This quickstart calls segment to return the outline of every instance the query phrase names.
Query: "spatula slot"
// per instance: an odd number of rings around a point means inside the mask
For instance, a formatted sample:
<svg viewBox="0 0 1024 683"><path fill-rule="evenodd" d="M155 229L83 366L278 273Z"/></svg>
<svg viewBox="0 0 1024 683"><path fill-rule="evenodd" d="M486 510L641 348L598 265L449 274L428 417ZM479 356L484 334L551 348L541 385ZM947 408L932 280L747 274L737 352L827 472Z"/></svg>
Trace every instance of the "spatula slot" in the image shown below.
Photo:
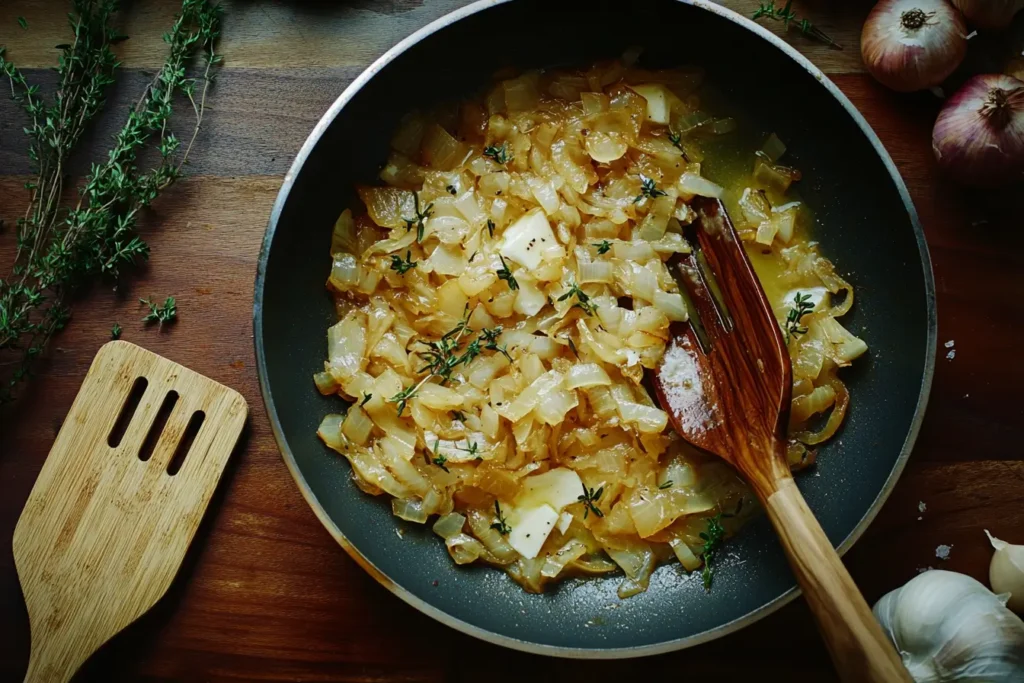
<svg viewBox="0 0 1024 683"><path fill-rule="evenodd" d="M179 443L168 465L167 472L170 476L174 476L180 469L194 442L205 420L205 412L201 411L197 411L192 415Z"/></svg>
<svg viewBox="0 0 1024 683"><path fill-rule="evenodd" d="M119 446L126 432L148 386L148 380L144 377L138 377L134 382L130 391L126 397L118 416L108 436L107 443L112 448Z"/></svg>
<svg viewBox="0 0 1024 683"><path fill-rule="evenodd" d="M138 456L141 461L148 461L152 455L163 431L178 400L179 396L176 391L172 390L167 393L140 449Z"/></svg>

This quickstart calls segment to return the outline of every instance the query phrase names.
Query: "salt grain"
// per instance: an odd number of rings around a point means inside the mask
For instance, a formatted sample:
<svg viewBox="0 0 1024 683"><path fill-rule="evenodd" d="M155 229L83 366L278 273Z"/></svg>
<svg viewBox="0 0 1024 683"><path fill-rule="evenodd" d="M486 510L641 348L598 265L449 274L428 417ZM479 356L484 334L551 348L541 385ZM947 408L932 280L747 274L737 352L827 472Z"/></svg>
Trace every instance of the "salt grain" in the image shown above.
<svg viewBox="0 0 1024 683"><path fill-rule="evenodd" d="M946 355L946 359L949 360L953 360L955 357L956 353L955 349L951 349Z"/></svg>
<svg viewBox="0 0 1024 683"><path fill-rule="evenodd" d="M952 546L943 544L936 547L935 557L944 561L949 559L949 557Z"/></svg>

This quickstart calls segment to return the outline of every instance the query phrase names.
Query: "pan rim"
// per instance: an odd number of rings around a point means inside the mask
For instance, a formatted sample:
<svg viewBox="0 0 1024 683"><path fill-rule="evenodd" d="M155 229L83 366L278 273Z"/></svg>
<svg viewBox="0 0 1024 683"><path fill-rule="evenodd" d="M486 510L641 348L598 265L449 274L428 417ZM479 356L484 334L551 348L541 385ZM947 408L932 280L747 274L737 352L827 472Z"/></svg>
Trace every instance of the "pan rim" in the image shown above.
<svg viewBox="0 0 1024 683"><path fill-rule="evenodd" d="M774 599L736 619L698 634L648 645L616 648L574 648L541 644L510 637L472 624L452 616L413 594L377 567L349 541L328 514L311 489L299 467L283 433L267 377L266 358L263 342L263 298L267 261L279 219L298 173L326 130L349 101L382 69L415 44L457 22L482 11L515 0L479 0L436 19L402 40L367 67L336 99L314 127L289 168L272 209L258 259L254 293L253 327L257 367L260 389L275 440L287 467L307 503L327 530L348 554L379 583L412 607L446 625L476 638L519 651L566 658L619 659L650 656L687 648L722 637L746 627L773 613L800 595L800 587L794 586ZM903 472L919 433L928 402L935 368L937 338L937 307L933 269L927 242L908 190L891 157L867 121L834 82L800 52L770 31L734 11L705 0L674 0L680 3L710 12L751 32L780 50L817 80L851 117L883 163L902 200L913 230L923 269L927 315L925 362L914 416L899 455L883 486L863 517L837 548L840 555L845 554L872 523Z"/></svg>

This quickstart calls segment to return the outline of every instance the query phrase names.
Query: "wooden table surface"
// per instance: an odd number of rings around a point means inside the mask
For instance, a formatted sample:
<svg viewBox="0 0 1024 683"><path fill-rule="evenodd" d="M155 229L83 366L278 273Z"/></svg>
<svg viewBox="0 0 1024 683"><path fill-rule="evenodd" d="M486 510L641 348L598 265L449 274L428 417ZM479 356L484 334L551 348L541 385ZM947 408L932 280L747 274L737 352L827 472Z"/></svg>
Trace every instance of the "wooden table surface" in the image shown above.
<svg viewBox="0 0 1024 683"><path fill-rule="evenodd" d="M601 680L663 674L679 679L761 680L765 671L785 672L788 681L826 681L836 679L805 604L797 601L741 632L691 650L643 660L609 663L560 661L522 654L475 641L424 617L379 586L339 548L303 501L275 446L258 388L250 326L256 257L272 203L292 158L323 111L365 66L404 36L465 2L458 0L350 0L346 2L227 0L221 49L226 59L187 178L157 202L143 233L153 248L149 266L116 292L98 286L79 301L70 327L52 343L49 358L21 401L0 415L0 681L20 680L26 664L30 632L9 548L16 519L91 360L116 320L124 327L124 337L242 391L252 408L246 434L177 581L160 605L91 659L78 679L82 681L339 681ZM960 191L939 178L932 160L929 129L940 104L931 94L895 95L865 76L857 48L860 25L869 3L803 3L800 8L847 47L837 52L790 34L789 39L827 72L865 115L890 152L910 189L928 236L937 281L940 343L955 342L955 359L941 346L927 417L909 465L879 517L845 559L870 603L926 566L962 571L985 581L990 551L982 529L1024 543L1024 459L1014 426L1024 417L1020 397L1024 367L1019 355L1024 316L1024 240L1019 199ZM160 41L178 1L136 0L121 19L129 40L118 46L124 67L107 108L74 172L98 156L165 52ZM54 45L66 41L63 0L4 0L0 5L0 41L32 81L53 84ZM0 106L0 217L12 224L27 203L22 184L29 172L20 114L6 99ZM161 331L141 325L138 296L178 297L179 322ZM8 271L14 237L0 234L0 272ZM749 15L755 0L728 0L727 5ZM935 558L939 544L952 546L948 561Z"/></svg>

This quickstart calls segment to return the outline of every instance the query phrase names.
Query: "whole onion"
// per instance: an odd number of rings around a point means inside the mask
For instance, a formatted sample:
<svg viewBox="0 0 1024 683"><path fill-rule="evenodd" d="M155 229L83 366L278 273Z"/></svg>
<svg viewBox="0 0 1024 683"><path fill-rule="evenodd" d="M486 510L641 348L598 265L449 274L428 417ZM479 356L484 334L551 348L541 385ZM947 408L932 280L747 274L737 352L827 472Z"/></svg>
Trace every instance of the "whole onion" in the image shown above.
<svg viewBox="0 0 1024 683"><path fill-rule="evenodd" d="M881 0L872 10L866 20L862 31L861 46L863 60L869 72L884 85L901 92L910 92L938 85L952 73L964 58L967 49L966 28L961 14L945 0Z"/></svg>
<svg viewBox="0 0 1024 683"><path fill-rule="evenodd" d="M953 177L968 185L1001 185L1020 179L1024 168L1024 82L1004 74L974 76L945 103L934 126L932 140L935 154L940 166Z"/></svg>
<svg viewBox="0 0 1024 683"><path fill-rule="evenodd" d="M1014 15L1024 7L1024 0L953 0L953 4L963 13L966 18L979 28L988 29L999 29L1007 27L1011 22Z"/></svg>

